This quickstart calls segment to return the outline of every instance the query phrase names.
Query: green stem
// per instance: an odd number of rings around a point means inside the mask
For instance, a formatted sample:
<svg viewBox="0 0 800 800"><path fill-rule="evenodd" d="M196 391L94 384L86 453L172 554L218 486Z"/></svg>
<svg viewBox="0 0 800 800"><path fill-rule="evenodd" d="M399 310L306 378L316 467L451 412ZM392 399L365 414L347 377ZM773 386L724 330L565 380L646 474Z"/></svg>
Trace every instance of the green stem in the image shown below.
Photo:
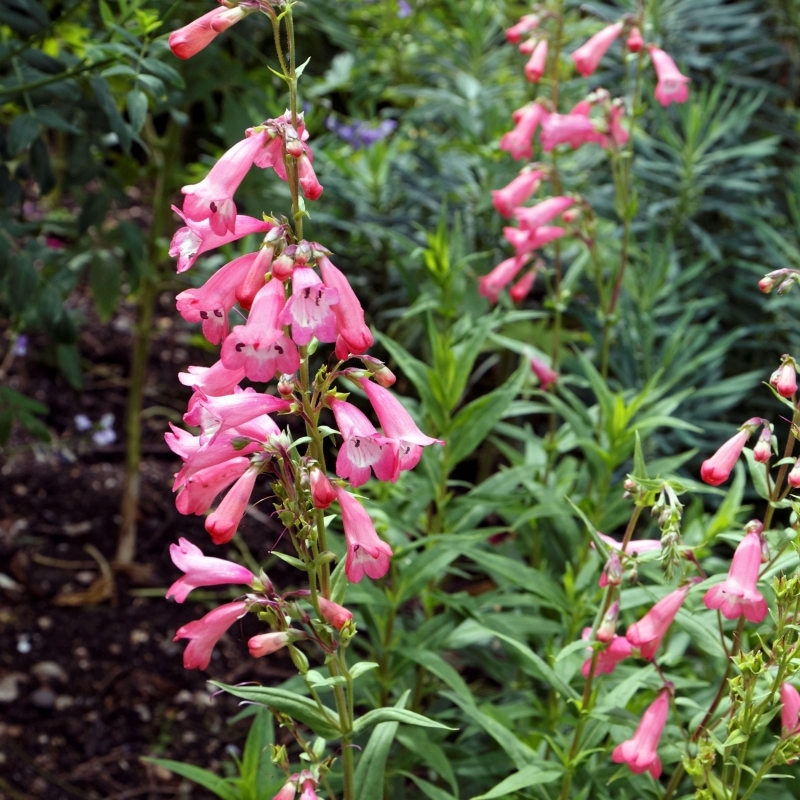
<svg viewBox="0 0 800 800"><path fill-rule="evenodd" d="M60 81L69 79L90 70L102 68L112 63L114 59L104 59L100 61L84 64L61 73L26 84L8 88L0 88L0 96L30 92L35 90Z"/></svg>

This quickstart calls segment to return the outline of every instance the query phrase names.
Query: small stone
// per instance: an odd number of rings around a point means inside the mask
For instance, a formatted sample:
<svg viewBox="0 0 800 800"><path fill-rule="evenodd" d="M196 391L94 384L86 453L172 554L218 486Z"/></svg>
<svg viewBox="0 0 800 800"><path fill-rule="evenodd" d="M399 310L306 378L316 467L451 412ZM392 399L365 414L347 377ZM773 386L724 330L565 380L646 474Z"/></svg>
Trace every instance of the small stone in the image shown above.
<svg viewBox="0 0 800 800"><path fill-rule="evenodd" d="M77 536L85 534L91 531L92 527L92 522L89 520L73 523L65 523L62 527L63 533L68 536Z"/></svg>
<svg viewBox="0 0 800 800"><path fill-rule="evenodd" d="M19 688L18 684L27 680L27 676L19 672L14 672L0 679L0 703L10 703L17 699L19 695Z"/></svg>
<svg viewBox="0 0 800 800"><path fill-rule="evenodd" d="M149 708L143 704L138 704L133 706L134 710L140 718L142 722L147 723L152 719L152 715Z"/></svg>
<svg viewBox="0 0 800 800"><path fill-rule="evenodd" d="M71 707L74 703L74 699L67 695L58 695L55 701L54 706L56 710L61 711L65 710Z"/></svg>
<svg viewBox="0 0 800 800"><path fill-rule="evenodd" d="M191 692L185 689L182 689L177 693L173 699L173 701L177 704L191 703L193 700L193 696Z"/></svg>
<svg viewBox="0 0 800 800"><path fill-rule="evenodd" d="M22 654L26 654L31 652L32 646L30 642L29 638L27 634L21 634L18 636L17 647L17 651Z"/></svg>
<svg viewBox="0 0 800 800"><path fill-rule="evenodd" d="M42 661L35 664L30 671L38 678L43 681L52 680L56 680L62 682L66 682L69 676L65 670L60 665L53 661Z"/></svg>
<svg viewBox="0 0 800 800"><path fill-rule="evenodd" d="M46 616L42 616L37 619L37 625L43 630L48 630L53 627L53 623L52 619Z"/></svg>
<svg viewBox="0 0 800 800"><path fill-rule="evenodd" d="M121 645L117 643L110 644L108 649L111 654L116 655L120 655L123 649Z"/></svg>
<svg viewBox="0 0 800 800"><path fill-rule="evenodd" d="M56 697L56 693L47 688L40 688L31 693L30 698L32 704L39 708L51 708L55 705Z"/></svg>
<svg viewBox="0 0 800 800"><path fill-rule="evenodd" d="M149 640L149 634L145 631L135 629L130 632L129 640L133 646L144 643Z"/></svg>
<svg viewBox="0 0 800 800"><path fill-rule="evenodd" d="M96 577L96 573L90 570L83 570L75 573L75 579L80 583L84 585L89 585L94 581Z"/></svg>

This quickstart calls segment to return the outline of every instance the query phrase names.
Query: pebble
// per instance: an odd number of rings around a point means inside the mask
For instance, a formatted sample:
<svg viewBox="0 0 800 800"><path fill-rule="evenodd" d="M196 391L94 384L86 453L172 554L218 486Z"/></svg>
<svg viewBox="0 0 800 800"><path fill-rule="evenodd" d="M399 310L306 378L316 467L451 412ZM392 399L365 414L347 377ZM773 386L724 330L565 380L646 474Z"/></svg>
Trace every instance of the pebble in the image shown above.
<svg viewBox="0 0 800 800"><path fill-rule="evenodd" d="M69 676L65 670L57 663L53 661L39 661L29 670L38 678L43 681L50 680L56 680L62 682L66 682Z"/></svg>
<svg viewBox="0 0 800 800"><path fill-rule="evenodd" d="M54 704L55 710L61 711L65 710L70 707L74 704L74 700L72 697L65 695L59 695L56 699Z"/></svg>
<svg viewBox="0 0 800 800"><path fill-rule="evenodd" d="M13 672L0 679L0 703L10 703L17 699L19 695L19 688L18 684L27 680L27 676L19 672Z"/></svg>
<svg viewBox="0 0 800 800"><path fill-rule="evenodd" d="M17 646L16 648L19 653L24 654L30 653L32 648L29 638L27 634L20 634L18 637Z"/></svg>
<svg viewBox="0 0 800 800"><path fill-rule="evenodd" d="M39 708L51 708L55 705L56 697L56 693L47 688L40 688L31 693L30 698L32 704Z"/></svg>

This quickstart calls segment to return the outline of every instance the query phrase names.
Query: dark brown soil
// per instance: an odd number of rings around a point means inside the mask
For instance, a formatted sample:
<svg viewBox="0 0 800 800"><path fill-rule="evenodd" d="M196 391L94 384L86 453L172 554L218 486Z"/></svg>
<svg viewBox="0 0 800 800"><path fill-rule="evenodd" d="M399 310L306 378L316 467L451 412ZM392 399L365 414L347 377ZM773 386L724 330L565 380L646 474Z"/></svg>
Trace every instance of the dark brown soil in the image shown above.
<svg viewBox="0 0 800 800"><path fill-rule="evenodd" d="M85 391L76 394L37 351L38 342L32 341L29 355L11 364L10 386L49 405L46 422L56 438L56 446L38 446L17 430L0 466L0 574L0 650L0 797L23 798L203 798L212 796L166 771L140 762L142 754L190 762L223 774L232 761L225 748L242 746L249 723L228 724L238 708L232 697L211 695L206 679L276 683L293 674L290 662L277 658L254 660L247 656L246 640L256 629L234 627L221 642L206 673L182 669L183 642L172 642L176 629L232 596L223 592L209 593L180 605L162 598L167 586L180 575L169 559L168 546L181 535L219 557L237 553L212 546L198 517L183 517L175 511L171 490L172 475L180 464L162 441L169 413L176 418L183 412L189 391L177 382L177 372L188 364L210 364L211 354L192 347L194 333L177 318L170 294L159 299L145 406L151 409L143 424L142 496L137 561L146 569L134 576L115 572L112 598L94 604L90 603L115 552L124 454L122 431L130 347L131 309L124 309L111 325L89 324L80 342L87 369ZM85 414L94 422L105 412L114 413L117 442L100 448L75 429L74 415ZM247 517L240 530L257 561L265 562L274 538L269 522ZM77 592L82 604L63 606L55 598Z"/></svg>

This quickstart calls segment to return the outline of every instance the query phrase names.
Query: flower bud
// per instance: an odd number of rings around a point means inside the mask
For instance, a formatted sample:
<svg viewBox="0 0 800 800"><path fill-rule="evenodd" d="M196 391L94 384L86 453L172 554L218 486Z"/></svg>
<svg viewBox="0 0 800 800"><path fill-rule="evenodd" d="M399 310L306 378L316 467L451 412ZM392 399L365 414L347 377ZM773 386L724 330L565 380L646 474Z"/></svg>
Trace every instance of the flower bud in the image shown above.
<svg viewBox="0 0 800 800"><path fill-rule="evenodd" d="M759 439L753 450L753 458L759 463L764 463L768 462L772 454L772 448L771 444L772 438L772 433L769 426L765 426L760 434Z"/></svg>
<svg viewBox="0 0 800 800"><path fill-rule="evenodd" d="M288 397L292 395L295 390L295 384L294 375L290 374L282 374L279 379L277 386L279 394L284 397Z"/></svg>
<svg viewBox="0 0 800 800"><path fill-rule="evenodd" d="M784 295L790 291L795 281L795 277L796 276L792 275L781 283L778 288L777 293L780 295Z"/></svg>
<svg viewBox="0 0 800 800"><path fill-rule="evenodd" d="M797 392L797 376L795 360L789 356L784 355L781 366L772 373L769 383L782 397L790 398Z"/></svg>
<svg viewBox="0 0 800 800"><path fill-rule="evenodd" d="M615 635L619 611L619 602L615 601L610 607L606 613L597 631L596 636L597 640L607 643L612 641Z"/></svg>
<svg viewBox="0 0 800 800"><path fill-rule="evenodd" d="M294 254L295 246L289 246L278 258L273 261L272 266L272 274L274 278L283 282L291 277L295 265L294 258Z"/></svg>
<svg viewBox="0 0 800 800"><path fill-rule="evenodd" d="M769 546L768 542L766 538L763 533L759 536L761 548L761 563L764 564L768 563L770 560L770 553Z"/></svg>
<svg viewBox="0 0 800 800"><path fill-rule="evenodd" d="M318 596L318 601L321 613L325 620L332 626L340 631L346 624L352 620L353 615L348 609L332 601Z"/></svg>
<svg viewBox="0 0 800 800"><path fill-rule="evenodd" d="M301 240L296 246L294 257L295 266L307 266L310 261L314 258L312 244L305 240Z"/></svg>
<svg viewBox="0 0 800 800"><path fill-rule="evenodd" d="M378 359L368 355L361 355L359 357L367 368L371 370L373 379L382 387L387 388L391 386L396 382L396 378L394 374L383 362Z"/></svg>
<svg viewBox="0 0 800 800"><path fill-rule="evenodd" d="M522 42L519 46L519 52L524 55L531 55L537 44L540 38L537 37L532 37Z"/></svg>
<svg viewBox="0 0 800 800"><path fill-rule="evenodd" d="M634 26L629 33L627 40L627 48L633 53L637 53L642 49L644 42L640 30Z"/></svg>
<svg viewBox="0 0 800 800"><path fill-rule="evenodd" d="M793 488L800 488L800 461L796 461L790 472L788 473L787 478L787 483Z"/></svg>
<svg viewBox="0 0 800 800"><path fill-rule="evenodd" d="M615 551L610 556L605 566L604 573L608 585L616 586L621 584L623 572L621 562L619 556Z"/></svg>
<svg viewBox="0 0 800 800"><path fill-rule="evenodd" d="M287 153L294 158L299 158L303 153L303 144L297 131L292 126L288 125L285 128L284 138L285 136L285 148Z"/></svg>
<svg viewBox="0 0 800 800"><path fill-rule="evenodd" d="M748 522L745 526L745 533L756 533L760 535L764 529L763 523L757 519L753 519Z"/></svg>
<svg viewBox="0 0 800 800"><path fill-rule="evenodd" d="M769 276L764 276L758 283L759 289L764 293L770 293L774 287L776 282L775 279Z"/></svg>
<svg viewBox="0 0 800 800"><path fill-rule="evenodd" d="M309 477L313 504L317 509L327 509L336 498L336 495L332 485L320 468L314 467L310 470Z"/></svg>

